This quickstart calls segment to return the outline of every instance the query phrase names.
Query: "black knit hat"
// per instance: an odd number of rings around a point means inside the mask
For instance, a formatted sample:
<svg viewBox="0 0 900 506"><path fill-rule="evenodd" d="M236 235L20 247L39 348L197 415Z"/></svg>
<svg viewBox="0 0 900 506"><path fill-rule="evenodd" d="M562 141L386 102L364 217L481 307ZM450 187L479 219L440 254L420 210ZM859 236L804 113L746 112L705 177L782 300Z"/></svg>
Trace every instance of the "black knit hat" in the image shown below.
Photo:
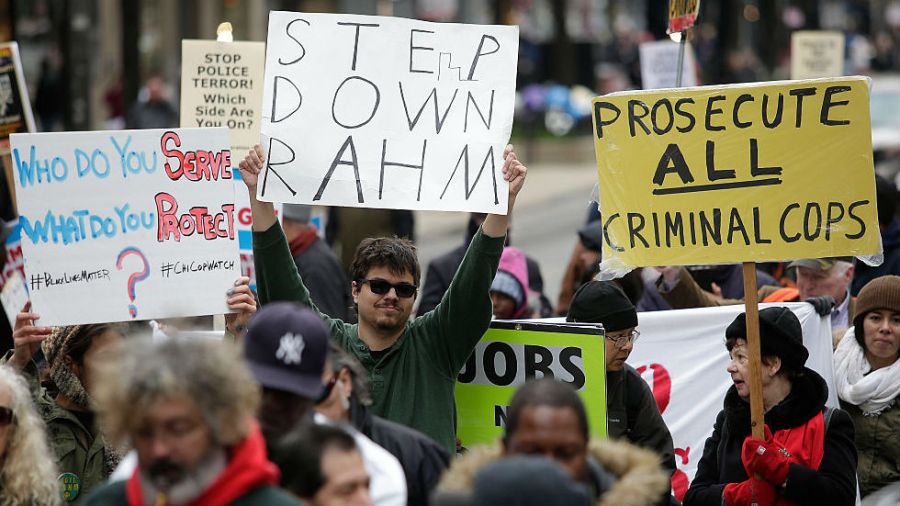
<svg viewBox="0 0 900 506"><path fill-rule="evenodd" d="M590 251L600 253L602 249L603 235L603 228L600 220L595 220L586 225L578 231L579 238L583 246Z"/></svg>
<svg viewBox="0 0 900 506"><path fill-rule="evenodd" d="M759 311L760 335L760 349L762 356L778 356L787 368L795 371L802 370L809 355L808 351L803 344L802 329L799 320L793 312L784 307L771 307ZM745 313L740 313L726 329L726 339L733 338L746 339L746 318Z"/></svg>
<svg viewBox="0 0 900 506"><path fill-rule="evenodd" d="M570 305L567 321L572 322L595 323L601 323L607 332L613 332L636 327L638 323L636 309L619 285L610 281L591 281L581 286L576 292Z"/></svg>

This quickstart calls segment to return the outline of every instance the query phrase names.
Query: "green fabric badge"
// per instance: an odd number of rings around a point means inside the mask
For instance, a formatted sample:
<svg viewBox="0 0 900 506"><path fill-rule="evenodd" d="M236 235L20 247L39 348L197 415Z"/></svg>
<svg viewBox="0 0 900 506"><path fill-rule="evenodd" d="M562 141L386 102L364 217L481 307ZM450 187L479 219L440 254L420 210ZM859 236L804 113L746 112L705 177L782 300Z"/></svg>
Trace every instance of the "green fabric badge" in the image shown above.
<svg viewBox="0 0 900 506"><path fill-rule="evenodd" d="M61 486L62 496L65 501L72 502L78 498L80 491L80 478L74 473L67 472L62 474L57 478Z"/></svg>

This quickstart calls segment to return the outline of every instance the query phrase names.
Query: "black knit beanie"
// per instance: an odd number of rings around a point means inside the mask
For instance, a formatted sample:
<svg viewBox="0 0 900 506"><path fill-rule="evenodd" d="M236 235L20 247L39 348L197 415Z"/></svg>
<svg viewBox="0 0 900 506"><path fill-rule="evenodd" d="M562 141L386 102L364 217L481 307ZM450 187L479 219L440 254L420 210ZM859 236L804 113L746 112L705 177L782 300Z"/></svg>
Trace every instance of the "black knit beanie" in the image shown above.
<svg viewBox="0 0 900 506"><path fill-rule="evenodd" d="M763 356L778 356L788 369L798 371L802 369L809 355L808 351L803 344L802 329L798 318L788 309L784 307L771 307L759 311L760 335L760 351ZM726 338L737 338L746 339L746 314L741 312L726 329Z"/></svg>
<svg viewBox="0 0 900 506"><path fill-rule="evenodd" d="M567 321L572 322L595 323L601 323L607 332L614 332L636 327L638 323L636 309L624 292L616 283L608 281L591 281L581 286L576 292L570 305Z"/></svg>

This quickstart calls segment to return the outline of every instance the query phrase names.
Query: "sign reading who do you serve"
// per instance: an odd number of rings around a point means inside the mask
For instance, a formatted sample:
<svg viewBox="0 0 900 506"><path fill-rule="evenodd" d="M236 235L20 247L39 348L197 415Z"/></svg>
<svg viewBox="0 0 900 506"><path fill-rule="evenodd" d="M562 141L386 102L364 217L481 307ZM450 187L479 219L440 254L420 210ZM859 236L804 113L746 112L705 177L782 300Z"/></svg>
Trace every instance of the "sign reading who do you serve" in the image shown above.
<svg viewBox="0 0 900 506"><path fill-rule="evenodd" d="M227 130L223 128L191 129L12 134L11 141L27 283L34 309L41 315L41 325L64 325L228 313L225 292L241 274L234 225L234 187Z"/></svg>

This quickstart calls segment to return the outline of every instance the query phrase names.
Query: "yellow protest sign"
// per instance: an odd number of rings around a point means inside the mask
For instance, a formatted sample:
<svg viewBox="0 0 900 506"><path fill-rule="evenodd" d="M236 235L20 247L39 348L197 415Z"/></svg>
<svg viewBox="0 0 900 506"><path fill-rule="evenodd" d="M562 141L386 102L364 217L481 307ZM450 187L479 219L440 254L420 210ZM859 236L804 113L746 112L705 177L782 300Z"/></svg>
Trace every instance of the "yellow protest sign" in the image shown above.
<svg viewBox="0 0 900 506"><path fill-rule="evenodd" d="M593 99L594 125L604 242L604 267L610 269L641 266L737 262L873 254L880 250L870 130L868 84L866 78L855 77L611 94Z"/></svg>
<svg viewBox="0 0 900 506"><path fill-rule="evenodd" d="M457 435L464 446L495 443L504 431L510 399L518 388L529 379L549 376L570 384L577 389L587 408L591 437L606 437L606 389L604 331L600 325L559 324L542 322L524 323L495 321L479 342L457 379L455 392L457 411Z"/></svg>

